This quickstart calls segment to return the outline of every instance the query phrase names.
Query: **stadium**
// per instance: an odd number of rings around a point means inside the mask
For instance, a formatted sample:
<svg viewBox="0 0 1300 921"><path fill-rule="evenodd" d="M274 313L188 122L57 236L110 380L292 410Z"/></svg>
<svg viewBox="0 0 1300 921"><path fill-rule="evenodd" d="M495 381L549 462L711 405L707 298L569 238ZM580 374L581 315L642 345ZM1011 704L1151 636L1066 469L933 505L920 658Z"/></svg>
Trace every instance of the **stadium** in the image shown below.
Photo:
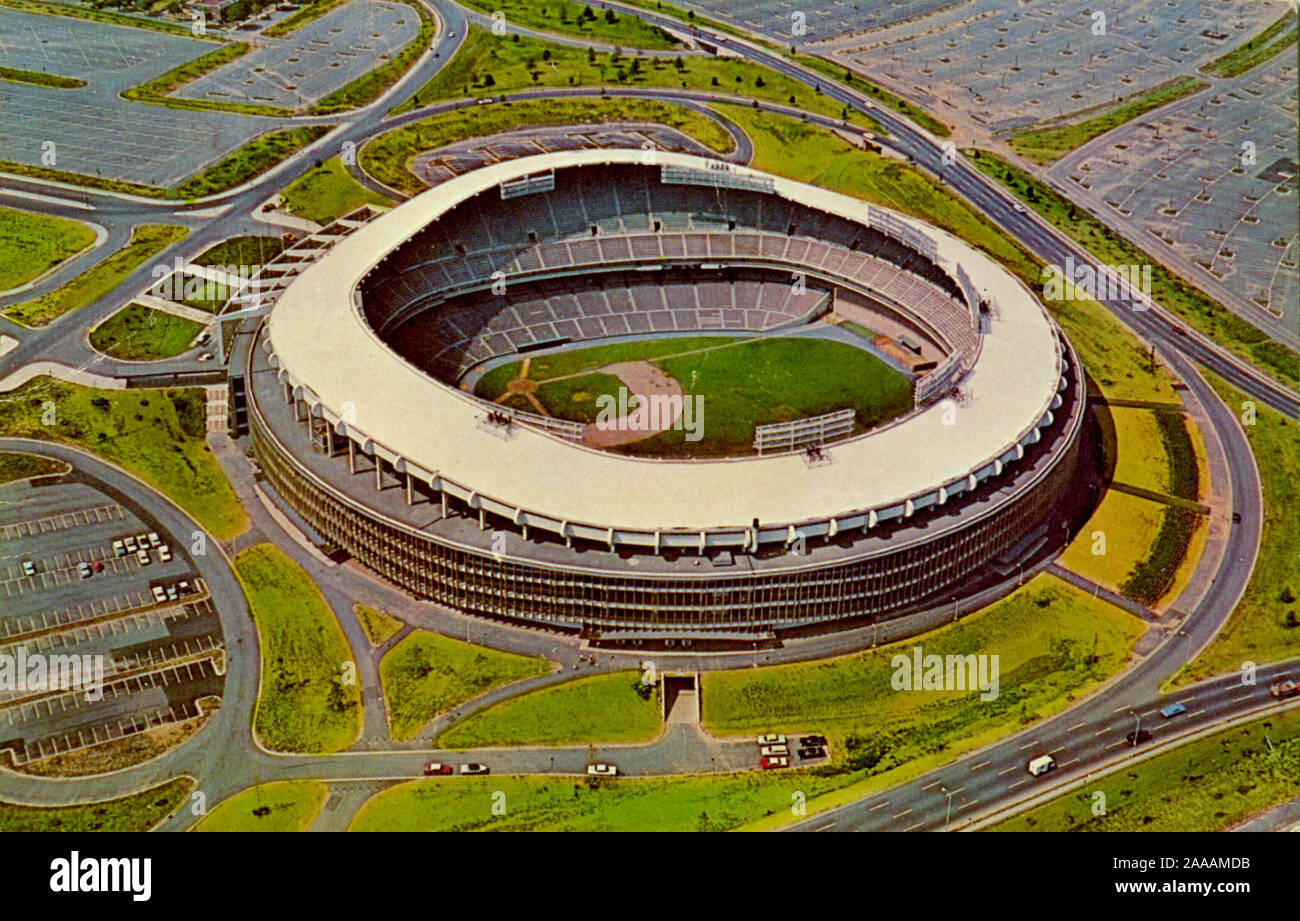
<svg viewBox="0 0 1300 921"><path fill-rule="evenodd" d="M471 614L585 633L604 642L745 641L900 616L1014 573L1023 558L1063 541L1082 472L1084 382L1071 347L1032 292L986 255L937 228L843 195L719 161L663 151L569 150L524 157L463 173L305 253L277 287L270 315L256 328L243 370L253 453L266 482L314 537L415 595ZM654 392L666 399L658 422L641 427L632 407ZM592 408L619 406L602 421Z"/></svg>

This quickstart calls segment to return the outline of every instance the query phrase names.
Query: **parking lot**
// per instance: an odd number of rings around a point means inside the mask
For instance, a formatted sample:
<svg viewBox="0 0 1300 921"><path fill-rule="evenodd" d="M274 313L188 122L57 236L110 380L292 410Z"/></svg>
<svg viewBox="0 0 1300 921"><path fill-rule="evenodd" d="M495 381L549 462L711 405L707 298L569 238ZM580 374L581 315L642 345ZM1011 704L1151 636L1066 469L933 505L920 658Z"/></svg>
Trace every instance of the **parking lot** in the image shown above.
<svg viewBox="0 0 1300 921"><path fill-rule="evenodd" d="M1167 245L1191 264L1190 278L1201 283L1220 283L1261 310L1246 316L1293 335L1300 326L1300 285L1297 267L1300 214L1297 210L1297 70L1293 56L1284 55L1216 92L1198 94L1130 123L1107 137L1105 144L1066 157L1051 169L1051 176L1072 193L1084 193L1104 203L1118 217L1135 223L1146 233ZM1253 163L1242 162L1245 144L1253 145Z"/></svg>
<svg viewBox="0 0 1300 921"><path fill-rule="evenodd" d="M1114 9L1101 9L1080 0L1045 0L1029 5L1003 3L998 0L973 0L924 18L848 38L837 37L809 48L869 74L887 77L943 120L958 110L993 131L1009 131L1124 97L1188 72L1239 44L1277 17L1279 7L1259 0L1205 3L1200 0L1142 0ZM1103 34L1094 34L1093 9L1106 13Z"/></svg>
<svg viewBox="0 0 1300 921"><path fill-rule="evenodd" d="M52 685L6 683L0 690L0 747L18 764L76 750L196 716L223 693L224 642L217 613L179 535L169 534L147 516L73 476L36 486L24 481L0 486L0 653L10 664L70 656L102 666L102 696Z"/></svg>
<svg viewBox="0 0 1300 921"><path fill-rule="evenodd" d="M689 0L680 6L747 29L760 32L786 44L791 40L795 12L802 13L807 29L806 40L812 40L853 30L876 28L918 17L960 4L962 0L892 0L888 4L863 0L825 0L821 3L806 5L790 0L748 0L742 3L731 0Z"/></svg>
<svg viewBox="0 0 1300 921"><path fill-rule="evenodd" d="M304 107L382 64L418 35L419 19L409 6L379 0L354 0L281 39L259 38L260 45L242 57L186 85L176 94L188 98L270 105L293 109Z"/></svg>
<svg viewBox="0 0 1300 921"><path fill-rule="evenodd" d="M218 47L215 43L54 15L31 14L0 7L0 65L83 79L88 85L77 89L59 89L0 81L0 103L4 111L4 131L0 133L0 159L41 166L46 142L53 142L56 169L160 186L171 185L277 124L275 120L220 112L194 112L123 100L118 93Z"/></svg>

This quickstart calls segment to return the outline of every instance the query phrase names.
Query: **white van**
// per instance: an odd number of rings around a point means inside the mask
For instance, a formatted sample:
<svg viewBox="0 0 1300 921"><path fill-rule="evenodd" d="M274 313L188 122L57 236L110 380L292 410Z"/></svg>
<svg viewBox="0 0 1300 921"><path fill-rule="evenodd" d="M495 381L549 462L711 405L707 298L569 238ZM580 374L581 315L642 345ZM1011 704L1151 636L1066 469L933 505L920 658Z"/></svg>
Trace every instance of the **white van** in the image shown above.
<svg viewBox="0 0 1300 921"><path fill-rule="evenodd" d="M1041 776L1056 768L1056 762L1050 755L1043 755L1030 760L1027 765L1027 769L1030 774L1036 777Z"/></svg>

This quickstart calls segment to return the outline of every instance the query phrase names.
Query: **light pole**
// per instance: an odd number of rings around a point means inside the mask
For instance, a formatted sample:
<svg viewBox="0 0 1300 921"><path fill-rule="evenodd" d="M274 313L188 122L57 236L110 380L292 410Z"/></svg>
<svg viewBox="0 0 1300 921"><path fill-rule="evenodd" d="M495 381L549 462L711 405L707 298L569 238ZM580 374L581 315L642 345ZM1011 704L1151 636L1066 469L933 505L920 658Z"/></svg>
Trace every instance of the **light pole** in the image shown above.
<svg viewBox="0 0 1300 921"><path fill-rule="evenodd" d="M950 823L952 800L954 793L948 790L942 783L940 786L941 791L947 795L947 808L944 826L945 830L948 830Z"/></svg>

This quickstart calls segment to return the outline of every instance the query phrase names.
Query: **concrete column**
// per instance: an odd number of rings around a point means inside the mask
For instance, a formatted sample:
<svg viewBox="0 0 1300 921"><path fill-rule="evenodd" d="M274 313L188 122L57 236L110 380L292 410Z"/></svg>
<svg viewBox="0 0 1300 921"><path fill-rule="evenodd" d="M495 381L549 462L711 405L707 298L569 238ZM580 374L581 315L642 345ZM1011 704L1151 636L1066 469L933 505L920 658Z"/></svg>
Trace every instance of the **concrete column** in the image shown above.
<svg viewBox="0 0 1300 921"><path fill-rule="evenodd" d="M479 524L480 530L486 530L486 524L485 509L480 505L479 510Z"/></svg>
<svg viewBox="0 0 1300 921"><path fill-rule="evenodd" d="M413 505L413 482L411 474L408 471L405 475L406 499L408 506Z"/></svg>
<svg viewBox="0 0 1300 921"><path fill-rule="evenodd" d="M374 456L375 464L375 485L376 491L381 491L383 487L382 478L382 461L378 455Z"/></svg>
<svg viewBox="0 0 1300 921"><path fill-rule="evenodd" d="M334 443L334 432L333 425L326 420L325 419L326 429L326 440L328 456L333 457L335 448Z"/></svg>
<svg viewBox="0 0 1300 921"><path fill-rule="evenodd" d="M355 475L356 471L355 443L350 436L348 439L348 448L349 466L350 474Z"/></svg>
<svg viewBox="0 0 1300 921"><path fill-rule="evenodd" d="M445 519L448 513L447 504L447 495L445 490L440 490L441 517Z"/></svg>

